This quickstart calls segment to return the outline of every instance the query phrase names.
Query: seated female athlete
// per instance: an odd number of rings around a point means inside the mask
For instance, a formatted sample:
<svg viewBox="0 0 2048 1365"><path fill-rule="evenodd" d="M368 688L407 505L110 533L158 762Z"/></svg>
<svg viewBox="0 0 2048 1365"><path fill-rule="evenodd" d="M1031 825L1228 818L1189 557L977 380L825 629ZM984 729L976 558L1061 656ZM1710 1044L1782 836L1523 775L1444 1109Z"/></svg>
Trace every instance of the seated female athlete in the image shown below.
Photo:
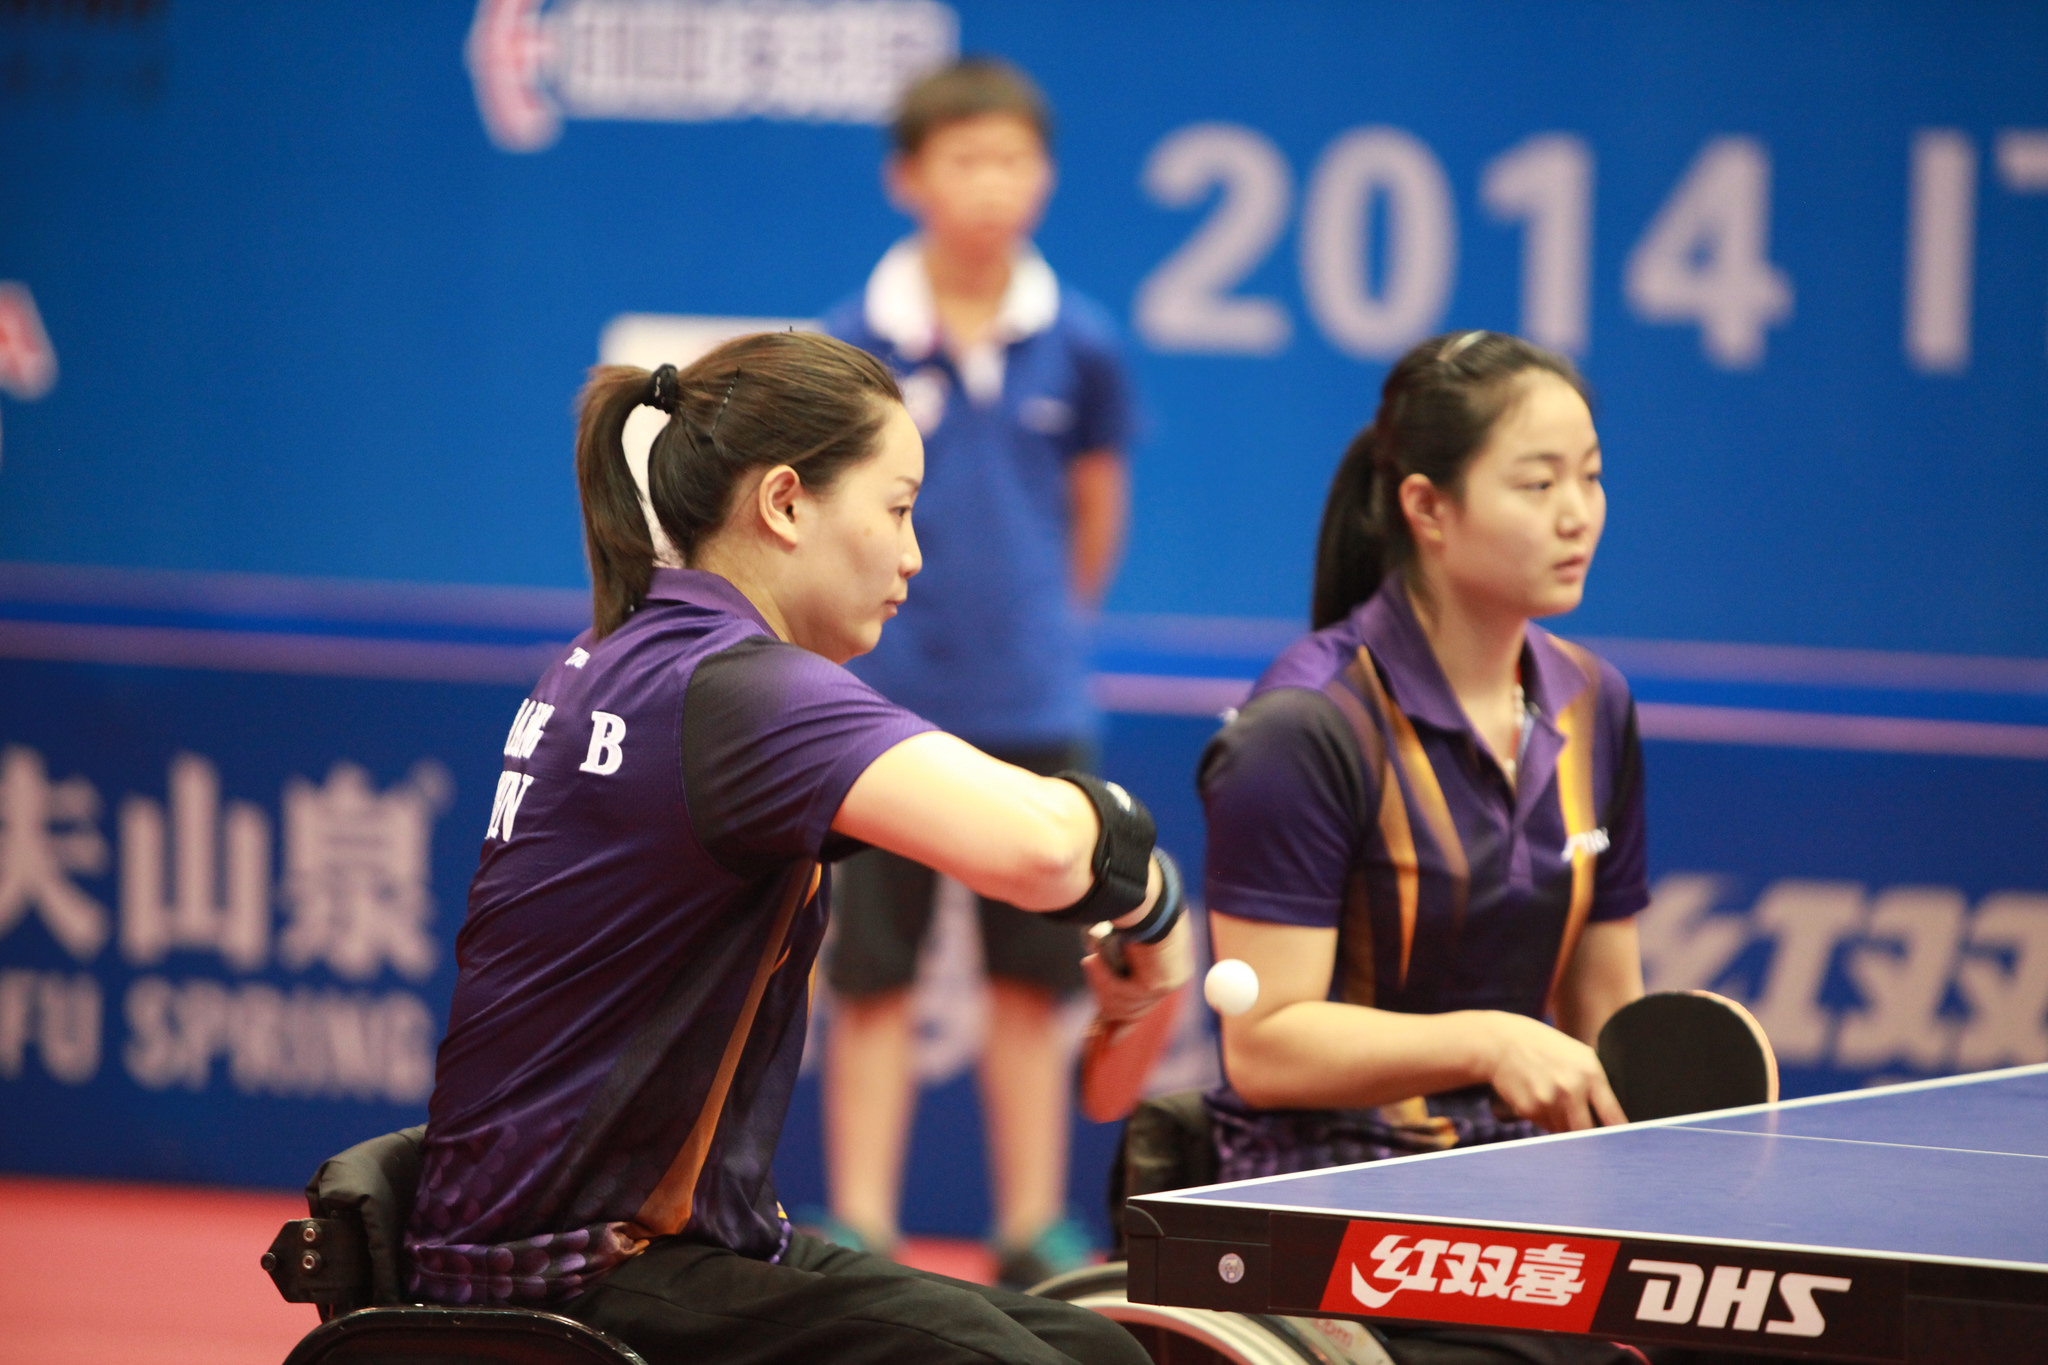
<svg viewBox="0 0 2048 1365"><path fill-rule="evenodd" d="M1087 777L1045 778L993 760L879 697L841 666L874 645L920 565L911 512L923 473L922 444L888 372L863 352L823 336L788 332L731 341L683 371L600 367L583 394L576 454L596 620L545 674L516 718L458 949L459 975L429 1110L424 1171L407 1240L415 1293L436 1303L550 1306L616 1334L652 1362L1145 1361L1123 1329L1082 1309L930 1276L793 1231L774 1195L769 1169L800 1062L813 962L826 926L821 865L867 843L946 871L982 894L1080 922L1116 921L1128 939L1129 977L1093 973L1107 1013L1137 1014L1186 977L1177 878L1153 852L1151 818L1120 789ZM650 451L645 492L667 547L660 554L621 444L625 421L643 404L668 416Z"/></svg>
<svg viewBox="0 0 2048 1365"><path fill-rule="evenodd" d="M1208 817L1207 900L1217 956L1246 960L1262 982L1254 1008L1221 1024L1227 1082L1209 1097L1224 1180L1625 1121L1590 1045L1612 1011L1643 993L1634 914L1647 902L1641 765L1633 702L1614 668L1532 623L1578 606L1603 525L1602 457L1581 380L1569 361L1508 335L1468 331L1423 342L1392 367L1377 415L1346 451L1329 494L1318 543L1311 634L1287 648L1204 755L1198 778Z"/></svg>

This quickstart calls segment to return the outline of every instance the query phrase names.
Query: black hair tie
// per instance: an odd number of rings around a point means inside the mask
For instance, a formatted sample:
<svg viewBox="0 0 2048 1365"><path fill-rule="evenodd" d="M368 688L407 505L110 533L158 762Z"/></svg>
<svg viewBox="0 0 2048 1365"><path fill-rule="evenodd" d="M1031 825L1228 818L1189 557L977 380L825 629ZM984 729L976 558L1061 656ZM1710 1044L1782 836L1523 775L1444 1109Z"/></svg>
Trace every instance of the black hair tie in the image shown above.
<svg viewBox="0 0 2048 1365"><path fill-rule="evenodd" d="M665 413L673 413L677 395L677 368L672 364L663 363L651 373L645 394L640 401L642 405L653 407Z"/></svg>

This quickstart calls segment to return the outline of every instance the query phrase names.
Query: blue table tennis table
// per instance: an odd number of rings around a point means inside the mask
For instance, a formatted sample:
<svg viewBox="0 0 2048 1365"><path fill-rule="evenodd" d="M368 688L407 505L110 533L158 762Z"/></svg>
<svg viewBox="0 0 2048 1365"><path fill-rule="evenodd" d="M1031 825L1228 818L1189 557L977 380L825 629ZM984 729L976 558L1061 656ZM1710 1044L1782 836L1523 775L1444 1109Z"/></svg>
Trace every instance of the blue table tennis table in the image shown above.
<svg viewBox="0 0 2048 1365"><path fill-rule="evenodd" d="M1126 1205L1130 1301L1243 1312L1571 1332L1613 1340L1841 1360L1980 1365L2048 1361L2048 1064L1139 1197Z"/></svg>

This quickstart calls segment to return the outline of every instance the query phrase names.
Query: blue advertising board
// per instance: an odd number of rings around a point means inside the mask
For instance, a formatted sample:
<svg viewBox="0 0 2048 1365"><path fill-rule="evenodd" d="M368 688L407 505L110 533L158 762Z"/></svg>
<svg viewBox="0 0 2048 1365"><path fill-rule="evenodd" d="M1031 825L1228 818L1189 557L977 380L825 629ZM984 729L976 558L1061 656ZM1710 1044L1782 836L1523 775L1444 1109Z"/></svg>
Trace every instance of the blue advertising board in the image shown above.
<svg viewBox="0 0 2048 1365"><path fill-rule="evenodd" d="M1145 407L1130 549L1095 642L1106 763L1159 809L1168 844L1198 864L1202 832L1188 777L1216 716L1302 623L1313 532L1327 476L1401 349L1445 327L1513 329L1576 356L1596 387L1612 515L1586 605L1557 626L1613 658L1643 702L1657 899L1642 923L1652 985L1713 985L1754 1003L1799 1091L2048 1057L2048 231L2048 14L2032 4L1560 3L939 3L935 0L468 0L268 6L142 0L10 7L0 21L0 745L0 1169L288 1185L344 1142L419 1117L452 978L452 945L507 726L550 650L586 620L568 403L591 362L681 355L734 328L809 319L852 292L907 225L880 192L881 124L904 79L957 51L1000 51L1036 73L1058 110L1059 190L1038 241L1055 270L1119 319ZM911 1226L978 1233L986 1222L968 1089L971 971L935 970ZM814 1094L806 1090L779 1169L791 1204L820 1197ZM1214 1066L1195 1019L1168 1073L1179 1084ZM1092 1208L1103 1135L1084 1133L1074 1202Z"/></svg>

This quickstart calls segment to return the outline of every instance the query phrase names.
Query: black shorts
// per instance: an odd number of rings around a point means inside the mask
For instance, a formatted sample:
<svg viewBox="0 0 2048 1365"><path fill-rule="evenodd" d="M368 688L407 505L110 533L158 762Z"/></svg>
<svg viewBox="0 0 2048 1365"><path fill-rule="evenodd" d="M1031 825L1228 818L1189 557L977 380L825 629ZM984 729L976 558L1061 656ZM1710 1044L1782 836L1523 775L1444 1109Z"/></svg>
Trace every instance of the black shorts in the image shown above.
<svg viewBox="0 0 2048 1365"><path fill-rule="evenodd" d="M831 888L834 941L826 956L826 979L837 994L856 998L893 992L909 987L915 978L919 949L933 918L936 873L897 854L871 849L852 856L834 867ZM1084 930L1076 924L1056 922L998 901L977 897L986 972L991 977L1035 986L1059 998L1071 997L1086 985L1079 961L1086 951ZM991 756L1041 775L1088 766L1087 746L1075 745L988 751Z"/></svg>

